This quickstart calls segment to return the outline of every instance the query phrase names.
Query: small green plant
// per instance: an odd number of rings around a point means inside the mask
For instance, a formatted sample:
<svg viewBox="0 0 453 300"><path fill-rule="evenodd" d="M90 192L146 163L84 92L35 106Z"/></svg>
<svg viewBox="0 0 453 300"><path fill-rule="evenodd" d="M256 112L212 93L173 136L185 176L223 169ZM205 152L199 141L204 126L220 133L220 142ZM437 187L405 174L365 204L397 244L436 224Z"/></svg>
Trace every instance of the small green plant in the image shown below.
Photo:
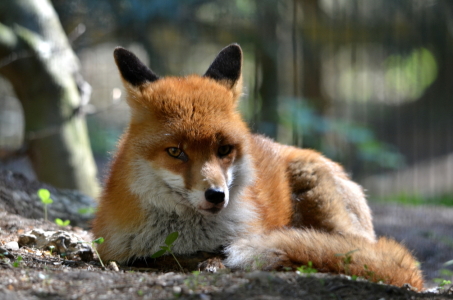
<svg viewBox="0 0 453 300"><path fill-rule="evenodd" d="M78 211L78 213L83 215L86 214L94 214L96 212L96 208L94 207L87 207L83 208L80 208Z"/></svg>
<svg viewBox="0 0 453 300"><path fill-rule="evenodd" d="M55 221L55 223L59 226L65 227L69 225L70 224L70 220L67 220L63 221L62 219L58 218L56 218Z"/></svg>
<svg viewBox="0 0 453 300"><path fill-rule="evenodd" d="M344 257L343 259L343 263L344 271L346 275L351 275L350 268L350 266L352 262L352 254L357 251L359 250L357 249L355 249L343 254L335 254L335 256L340 257Z"/></svg>
<svg viewBox="0 0 453 300"><path fill-rule="evenodd" d="M92 247L95 252L96 253L103 268L105 268L105 265L104 265L102 260L96 248L96 244L102 244L104 242L104 238L102 237L100 237L96 239L91 242Z"/></svg>
<svg viewBox="0 0 453 300"><path fill-rule="evenodd" d="M381 278L377 278L376 276L376 273L368 268L369 267L365 264L364 266L366 277L365 277L366 279L371 281L376 282L385 281Z"/></svg>
<svg viewBox="0 0 453 300"><path fill-rule="evenodd" d="M438 284L438 289L440 290L444 290L448 285L452 285L452 281L444 278L435 278L432 280ZM439 272L443 277L446 277L453 278L453 271L449 270L450 269L442 268L444 269L440 269ZM444 263L444 266L448 266L453 265L453 260L451 260Z"/></svg>
<svg viewBox="0 0 453 300"><path fill-rule="evenodd" d="M46 221L48 220L47 215L47 207L48 205L53 203L53 201L50 197L50 192L46 189L39 189L37 193L38 197L40 198L43 205L44 213L44 218Z"/></svg>
<svg viewBox="0 0 453 300"><path fill-rule="evenodd" d="M438 285L439 289L445 289L445 288L447 285L451 285L452 284L451 280L447 280L439 278L435 278L433 281L439 284Z"/></svg>
<svg viewBox="0 0 453 300"><path fill-rule="evenodd" d="M254 261L254 268L259 270L263 268L264 267L266 262L262 257L263 256L258 255L253 257Z"/></svg>
<svg viewBox="0 0 453 300"><path fill-rule="evenodd" d="M177 263L183 273L184 271L184 270L175 256L172 251L173 244L176 240L178 238L179 234L178 232L172 232L166 237L165 242L165 246L160 246L161 250L158 251L151 256L151 258L157 258L162 256L167 252L171 254Z"/></svg>
<svg viewBox="0 0 453 300"><path fill-rule="evenodd" d="M23 260L22 256L19 255L16 259L16 261L12 263L13 267L17 268L21 265L20 264Z"/></svg>
<svg viewBox="0 0 453 300"><path fill-rule="evenodd" d="M92 249L94 250L98 257L102 267L105 269L105 266L96 248L96 244L102 244L104 242L104 238L102 237L100 237L90 242L79 241L78 243L86 243L91 244Z"/></svg>
<svg viewBox="0 0 453 300"><path fill-rule="evenodd" d="M52 245L48 247L49 249L50 254L52 255L53 253L54 248L55 250L55 246Z"/></svg>
<svg viewBox="0 0 453 300"><path fill-rule="evenodd" d="M296 271L300 273L298 274L306 274L310 275L311 274L319 272L316 270L318 269L313 268L313 264L312 261L308 261L307 266L303 265L297 268Z"/></svg>
<svg viewBox="0 0 453 300"><path fill-rule="evenodd" d="M206 283L206 278L203 276L201 276L201 272L199 271L192 271L192 275L188 277L184 280L184 284L191 290L193 291L195 290Z"/></svg>

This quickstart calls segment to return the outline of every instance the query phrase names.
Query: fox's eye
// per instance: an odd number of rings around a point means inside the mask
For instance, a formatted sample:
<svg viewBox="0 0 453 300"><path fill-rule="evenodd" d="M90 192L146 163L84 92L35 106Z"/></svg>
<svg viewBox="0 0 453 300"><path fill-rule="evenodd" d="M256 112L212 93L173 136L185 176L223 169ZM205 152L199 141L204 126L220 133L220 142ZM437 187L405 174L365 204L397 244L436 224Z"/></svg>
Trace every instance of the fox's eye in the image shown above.
<svg viewBox="0 0 453 300"><path fill-rule="evenodd" d="M174 147L170 147L166 149L167 153L171 156L175 158L179 158L180 154L181 156L182 150L180 148Z"/></svg>
<svg viewBox="0 0 453 300"><path fill-rule="evenodd" d="M220 146L218 150L218 155L221 157L225 156L229 154L230 154L231 151L233 147L230 145L222 145L224 146Z"/></svg>

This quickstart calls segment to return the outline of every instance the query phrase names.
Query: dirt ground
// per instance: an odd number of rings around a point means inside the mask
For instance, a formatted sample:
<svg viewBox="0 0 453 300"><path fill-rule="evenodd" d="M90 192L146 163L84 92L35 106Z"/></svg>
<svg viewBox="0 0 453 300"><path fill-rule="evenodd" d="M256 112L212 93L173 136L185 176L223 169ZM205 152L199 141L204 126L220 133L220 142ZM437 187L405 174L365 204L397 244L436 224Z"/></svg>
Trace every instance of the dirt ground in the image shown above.
<svg viewBox="0 0 453 300"><path fill-rule="evenodd" d="M154 269L134 268L121 268L117 270L112 267L102 268L97 259L83 262L80 258L64 259L49 251L30 247L22 247L16 250L10 250L6 256L0 258L0 300L29 299L200 299L204 300L215 299L387 299L453 299L452 291L447 288L441 291L432 289L427 292L417 293L407 288L400 288L351 279L346 276L336 276L323 274L301 275L294 272L232 272L227 270L219 273L205 273L177 272L169 270L159 271ZM10 241L18 241L18 236L32 229L55 230L62 229L53 223L30 219L0 211L0 246L5 248ZM414 216L405 221L408 225L404 228L397 228L391 224L391 214L399 211L394 208L390 210L376 206L375 221L381 224L376 229L381 234L391 231L397 235L417 227L413 223L421 224ZM429 211L425 209L420 216L426 219L427 214L434 213L437 221L446 222L444 230L451 229L451 213L446 215L447 219L443 220L438 211ZM80 228L65 227L65 230L73 232L86 242L91 240L90 233ZM451 247L445 257L453 257L453 252ZM438 251L443 250L438 242L434 247ZM429 276L437 276L431 269ZM424 235L428 239L436 234ZM414 241L416 233L410 233ZM445 256L439 256L436 260L441 260ZM431 277L427 281L432 284ZM417 215L417 211L411 213Z"/></svg>

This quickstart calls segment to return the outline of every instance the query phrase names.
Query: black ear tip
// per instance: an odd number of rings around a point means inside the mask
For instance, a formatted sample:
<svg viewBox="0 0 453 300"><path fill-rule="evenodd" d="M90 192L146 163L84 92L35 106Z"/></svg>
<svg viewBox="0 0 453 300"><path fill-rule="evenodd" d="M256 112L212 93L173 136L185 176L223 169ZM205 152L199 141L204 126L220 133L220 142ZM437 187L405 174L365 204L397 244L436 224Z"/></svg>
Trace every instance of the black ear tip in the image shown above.
<svg viewBox="0 0 453 300"><path fill-rule="evenodd" d="M126 49L120 46L116 46L118 47L115 47L114 52L114 54L118 52L120 52L124 50L127 51Z"/></svg>
<svg viewBox="0 0 453 300"><path fill-rule="evenodd" d="M242 59L242 49L238 44L234 43L227 46L221 50L207 71L204 75L205 77L209 77L217 81L222 80L227 80L231 83L231 87L239 79L241 75Z"/></svg>
<svg viewBox="0 0 453 300"><path fill-rule="evenodd" d="M151 82L155 81L160 78L155 74L147 67L142 63L136 55L129 51L121 47L116 47L114 51L114 58L120 72L122 76L126 81L135 86L141 85L146 82Z"/></svg>
<svg viewBox="0 0 453 300"><path fill-rule="evenodd" d="M237 43L233 43L229 45L224 48L231 48L236 50L237 51L238 51L242 52L242 50L239 44Z"/></svg>
<svg viewBox="0 0 453 300"><path fill-rule="evenodd" d="M221 53L225 53L229 56L238 58L242 58L242 50L239 44L235 43L234 43L227 46L223 49L222 49Z"/></svg>
<svg viewBox="0 0 453 300"><path fill-rule="evenodd" d="M122 47L118 46L119 47L116 47L113 53L114 57L114 58L117 62L118 60L126 57L136 56L134 54Z"/></svg>
<svg viewBox="0 0 453 300"><path fill-rule="evenodd" d="M126 50L122 47L120 46L116 46L118 47L115 47L114 52L114 56L115 56L120 52L123 50Z"/></svg>

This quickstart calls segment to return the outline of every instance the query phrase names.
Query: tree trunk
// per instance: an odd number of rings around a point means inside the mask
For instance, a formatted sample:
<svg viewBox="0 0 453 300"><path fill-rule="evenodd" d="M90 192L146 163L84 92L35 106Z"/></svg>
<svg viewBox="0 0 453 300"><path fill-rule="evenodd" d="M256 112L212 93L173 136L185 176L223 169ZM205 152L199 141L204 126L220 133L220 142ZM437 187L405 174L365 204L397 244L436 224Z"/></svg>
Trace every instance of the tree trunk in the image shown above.
<svg viewBox="0 0 453 300"><path fill-rule="evenodd" d="M38 179L60 188L77 189L94 197L98 192L99 188L96 178L96 169L89 142L85 119L80 110L90 96L83 93L86 83L80 80L78 61L71 48L63 31L56 14L48 0L9 0L0 2L0 73L11 82L16 94L23 106L25 118L25 133L28 152Z"/></svg>
<svg viewBox="0 0 453 300"><path fill-rule="evenodd" d="M278 13L276 7L276 3L269 1L256 2L259 9L258 16L259 28L259 34L260 38L256 48L256 53L261 69L262 82L258 90L259 95L262 103L257 131L277 140L279 118L278 111L278 84L277 51L277 25ZM272 6L275 9L268 9Z"/></svg>
<svg viewBox="0 0 453 300"><path fill-rule="evenodd" d="M309 40L308 38L303 41L303 64L302 85L303 97L308 100L310 105L314 107L319 114L324 115L328 112L331 105L328 98L323 94L322 79L322 55L321 57L322 49L321 44ZM309 24L316 24L320 22L316 20L321 18L322 12L319 6L319 0L306 0L301 2L304 13L305 22Z"/></svg>

